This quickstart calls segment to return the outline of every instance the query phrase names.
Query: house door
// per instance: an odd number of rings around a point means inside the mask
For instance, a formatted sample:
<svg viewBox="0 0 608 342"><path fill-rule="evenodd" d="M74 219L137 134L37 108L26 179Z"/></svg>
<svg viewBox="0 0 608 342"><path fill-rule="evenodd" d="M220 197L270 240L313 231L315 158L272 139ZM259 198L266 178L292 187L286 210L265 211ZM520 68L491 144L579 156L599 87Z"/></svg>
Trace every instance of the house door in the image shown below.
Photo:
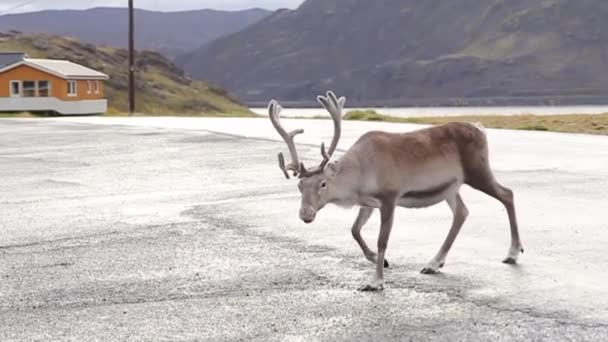
<svg viewBox="0 0 608 342"><path fill-rule="evenodd" d="M10 96L13 97L21 97L23 92L22 82L20 81L10 81Z"/></svg>

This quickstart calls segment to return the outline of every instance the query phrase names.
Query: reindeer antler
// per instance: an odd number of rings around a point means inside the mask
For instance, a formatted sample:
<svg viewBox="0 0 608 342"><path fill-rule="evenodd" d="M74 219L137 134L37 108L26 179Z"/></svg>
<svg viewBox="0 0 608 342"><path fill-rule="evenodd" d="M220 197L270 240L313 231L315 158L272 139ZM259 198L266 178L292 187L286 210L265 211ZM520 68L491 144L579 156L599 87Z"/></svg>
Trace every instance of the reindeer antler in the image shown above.
<svg viewBox="0 0 608 342"><path fill-rule="evenodd" d="M324 169L336 149L341 136L341 122L344 105L346 101L345 97L337 98L335 94L331 91L328 91L326 97L320 96L317 97L318 102L327 110L332 118L334 125L334 133L329 151L326 151L324 143L321 144L321 152L323 160L319 166L309 172L302 163L300 163L300 174L299 178L307 178L323 172Z"/></svg>
<svg viewBox="0 0 608 342"><path fill-rule="evenodd" d="M323 142L321 145L321 154L323 158L323 160L320 165L316 168L310 171L308 171L305 167L303 163L300 163L300 174L299 178L307 178L320 173L322 172L329 161L330 160L330 156L325 149L325 145Z"/></svg>
<svg viewBox="0 0 608 342"><path fill-rule="evenodd" d="M317 98L318 102L328 111L331 116L334 123L334 135L329 149L328 154L331 157L336 149L341 136L341 120L342 118L344 105L346 101L346 97L340 97L339 100L332 91L327 91L327 97L319 96Z"/></svg>
<svg viewBox="0 0 608 342"><path fill-rule="evenodd" d="M269 115L272 124L287 145L291 156L291 163L285 166L285 160L282 153L278 154L279 165L285 176L288 180L290 178L288 171L292 171L294 176L298 175L300 171L300 165L294 141L295 136L304 132L304 129L298 129L288 133L286 131L282 126L280 122L280 113L282 108L278 102L274 100L271 100L268 107Z"/></svg>

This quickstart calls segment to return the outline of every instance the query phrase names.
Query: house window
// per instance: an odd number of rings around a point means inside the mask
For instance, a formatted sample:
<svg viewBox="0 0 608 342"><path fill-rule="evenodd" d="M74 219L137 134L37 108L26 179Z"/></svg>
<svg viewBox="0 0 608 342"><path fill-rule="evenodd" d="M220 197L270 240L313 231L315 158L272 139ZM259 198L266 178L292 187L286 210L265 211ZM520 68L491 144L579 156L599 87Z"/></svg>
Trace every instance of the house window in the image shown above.
<svg viewBox="0 0 608 342"><path fill-rule="evenodd" d="M87 94L91 94L92 87L91 82L90 80L87 80Z"/></svg>
<svg viewBox="0 0 608 342"><path fill-rule="evenodd" d="M18 97L22 96L22 85L21 81L10 81L10 96L13 97Z"/></svg>
<svg viewBox="0 0 608 342"><path fill-rule="evenodd" d="M50 82L45 80L40 80L42 81L38 81L38 96L41 97L49 97L50 95Z"/></svg>
<svg viewBox="0 0 608 342"><path fill-rule="evenodd" d="M26 97L35 97L36 95L36 82L34 81L23 81L23 96Z"/></svg>
<svg viewBox="0 0 608 342"><path fill-rule="evenodd" d="M94 82L94 91L97 95L99 92L99 82L100 81L96 80Z"/></svg>
<svg viewBox="0 0 608 342"><path fill-rule="evenodd" d="M67 93L68 96L77 96L77 82L74 80L68 80L67 83L68 90Z"/></svg>

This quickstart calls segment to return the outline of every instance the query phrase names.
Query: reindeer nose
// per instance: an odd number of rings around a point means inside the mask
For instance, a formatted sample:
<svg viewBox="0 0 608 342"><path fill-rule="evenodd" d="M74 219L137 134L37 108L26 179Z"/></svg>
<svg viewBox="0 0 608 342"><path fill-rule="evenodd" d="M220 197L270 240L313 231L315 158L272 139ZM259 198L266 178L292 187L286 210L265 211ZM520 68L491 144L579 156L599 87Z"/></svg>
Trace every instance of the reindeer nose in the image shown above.
<svg viewBox="0 0 608 342"><path fill-rule="evenodd" d="M301 208L300 211L300 217L302 220L303 221L308 224L314 221L314 220L316 213L312 208L308 207L304 208Z"/></svg>

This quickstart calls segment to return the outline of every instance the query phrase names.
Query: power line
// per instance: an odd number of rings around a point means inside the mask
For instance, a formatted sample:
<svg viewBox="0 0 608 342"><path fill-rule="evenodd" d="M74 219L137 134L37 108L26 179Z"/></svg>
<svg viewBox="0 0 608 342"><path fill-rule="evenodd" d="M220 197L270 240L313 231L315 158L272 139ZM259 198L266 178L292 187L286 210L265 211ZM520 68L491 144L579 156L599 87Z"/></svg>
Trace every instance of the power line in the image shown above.
<svg viewBox="0 0 608 342"><path fill-rule="evenodd" d="M4 15L14 10L28 5L38 1L39 0L31 0L27 1L9 8L8 9L1 12L0 11L0 16Z"/></svg>

